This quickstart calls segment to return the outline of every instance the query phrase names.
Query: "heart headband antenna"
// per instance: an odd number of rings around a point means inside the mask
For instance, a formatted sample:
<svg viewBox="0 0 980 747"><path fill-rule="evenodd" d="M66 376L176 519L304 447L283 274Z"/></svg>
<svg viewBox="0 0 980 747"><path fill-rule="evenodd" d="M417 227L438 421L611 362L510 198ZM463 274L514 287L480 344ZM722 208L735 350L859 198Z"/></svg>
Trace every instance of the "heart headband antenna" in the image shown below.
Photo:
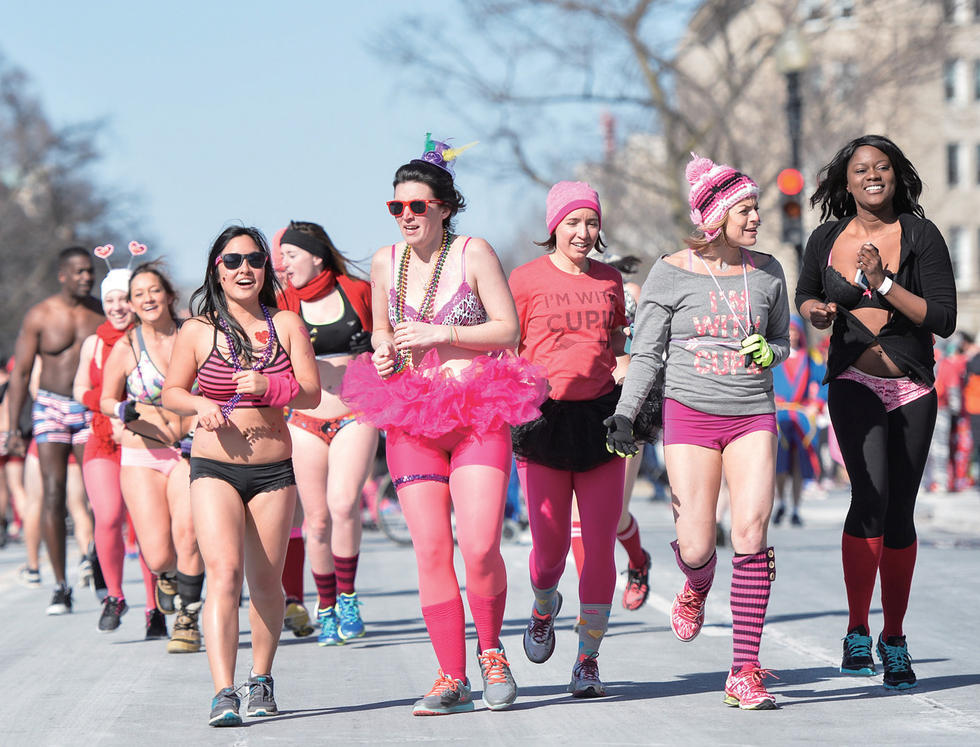
<svg viewBox="0 0 980 747"><path fill-rule="evenodd" d="M114 253L114 245L110 244L105 244L95 248L93 253L98 257L104 260L110 272L114 269L109 261L109 257ZM147 246L134 240L129 242L128 249L131 255L126 267L129 269L134 258L143 255L147 252Z"/></svg>

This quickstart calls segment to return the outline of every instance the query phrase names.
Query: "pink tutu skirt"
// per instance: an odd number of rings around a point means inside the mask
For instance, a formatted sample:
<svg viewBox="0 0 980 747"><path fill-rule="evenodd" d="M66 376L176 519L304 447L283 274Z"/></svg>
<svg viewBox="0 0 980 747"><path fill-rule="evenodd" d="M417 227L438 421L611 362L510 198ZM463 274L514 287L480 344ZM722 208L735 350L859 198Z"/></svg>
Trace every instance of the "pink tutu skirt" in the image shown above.
<svg viewBox="0 0 980 747"><path fill-rule="evenodd" d="M399 429L417 436L436 438L455 430L466 428L483 431L522 424L541 416L539 407L547 395L547 381L544 369L516 356L500 353L477 356L458 376L439 368L440 362L435 350L429 350L418 368L405 370L385 380L378 375L369 353L362 354L349 363L341 388L341 397L359 419L381 429Z"/></svg>

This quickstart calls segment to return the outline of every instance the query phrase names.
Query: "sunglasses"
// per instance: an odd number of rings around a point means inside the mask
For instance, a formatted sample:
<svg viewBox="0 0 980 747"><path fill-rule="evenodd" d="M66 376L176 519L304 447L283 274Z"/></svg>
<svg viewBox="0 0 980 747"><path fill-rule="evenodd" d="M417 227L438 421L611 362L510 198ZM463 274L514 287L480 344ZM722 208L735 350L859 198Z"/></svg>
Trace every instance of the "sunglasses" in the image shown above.
<svg viewBox="0 0 980 747"><path fill-rule="evenodd" d="M419 200L406 201L396 200L387 201L386 204L391 215L397 217L402 215L406 207L416 216L424 215L427 211L429 204L445 204L444 201L435 199L427 200Z"/></svg>
<svg viewBox="0 0 980 747"><path fill-rule="evenodd" d="M234 270L240 267L243 261L247 261L250 266L255 269L262 269L265 265L267 260L267 256L264 252L256 251L248 254L234 253L226 253L218 256L215 261L215 266L223 262L225 267L230 270Z"/></svg>

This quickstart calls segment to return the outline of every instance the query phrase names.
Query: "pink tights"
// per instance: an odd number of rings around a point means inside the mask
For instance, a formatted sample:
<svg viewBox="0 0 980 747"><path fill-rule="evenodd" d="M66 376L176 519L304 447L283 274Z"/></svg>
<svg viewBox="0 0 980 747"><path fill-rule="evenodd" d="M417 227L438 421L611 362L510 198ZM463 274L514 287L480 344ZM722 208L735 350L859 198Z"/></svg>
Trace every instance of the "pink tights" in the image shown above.
<svg viewBox="0 0 980 747"><path fill-rule="evenodd" d="M83 459L83 479L94 517L94 537L99 560L106 583L108 596L123 598L122 584L125 549L122 533L126 512L120 486L120 464L117 457L97 456ZM140 559L147 596L147 609L155 608L154 597L155 578L140 555Z"/></svg>
<svg viewBox="0 0 980 747"><path fill-rule="evenodd" d="M443 672L455 678L465 679L464 614L459 584L453 564L454 548L451 511L455 511L456 535L465 566L467 597L481 649L498 647L506 594L506 568L500 552L500 539L511 459L511 441L508 427L485 433L458 430L435 439L414 436L393 428L387 434L387 457L390 474L398 487L399 500L413 540L418 568L420 603L432 643Z"/></svg>
<svg viewBox="0 0 980 747"><path fill-rule="evenodd" d="M530 558L531 584L538 589L550 589L557 585L564 569L571 539L571 509L573 491L578 503L585 560L579 583L579 602L587 604L610 604L614 593L616 578L615 555L616 531L621 511L625 474L625 460L617 457L589 471L575 472L553 469L537 463L518 459L517 464L518 475L527 500L528 515L533 542Z"/></svg>

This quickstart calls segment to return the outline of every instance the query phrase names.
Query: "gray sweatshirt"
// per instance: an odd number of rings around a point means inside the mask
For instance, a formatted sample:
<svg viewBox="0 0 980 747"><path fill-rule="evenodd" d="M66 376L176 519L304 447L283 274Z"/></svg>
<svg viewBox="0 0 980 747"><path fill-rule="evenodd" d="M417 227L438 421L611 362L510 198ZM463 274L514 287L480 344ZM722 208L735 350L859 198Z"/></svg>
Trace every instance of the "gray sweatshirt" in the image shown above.
<svg viewBox="0 0 980 747"><path fill-rule="evenodd" d="M747 327L747 311L751 311L751 326L747 332L763 334L774 353L773 367L785 360L789 352L789 310L785 276L779 263L769 255L752 252L755 267L746 266L750 301L747 308L743 275L715 276L724 294L720 295L712 276L673 266L662 258L655 263L644 283L638 305L630 362L616 413L634 420L661 367L665 366L664 395L698 411L720 415L752 415L774 412L772 372L752 364L747 368L738 352Z"/></svg>

